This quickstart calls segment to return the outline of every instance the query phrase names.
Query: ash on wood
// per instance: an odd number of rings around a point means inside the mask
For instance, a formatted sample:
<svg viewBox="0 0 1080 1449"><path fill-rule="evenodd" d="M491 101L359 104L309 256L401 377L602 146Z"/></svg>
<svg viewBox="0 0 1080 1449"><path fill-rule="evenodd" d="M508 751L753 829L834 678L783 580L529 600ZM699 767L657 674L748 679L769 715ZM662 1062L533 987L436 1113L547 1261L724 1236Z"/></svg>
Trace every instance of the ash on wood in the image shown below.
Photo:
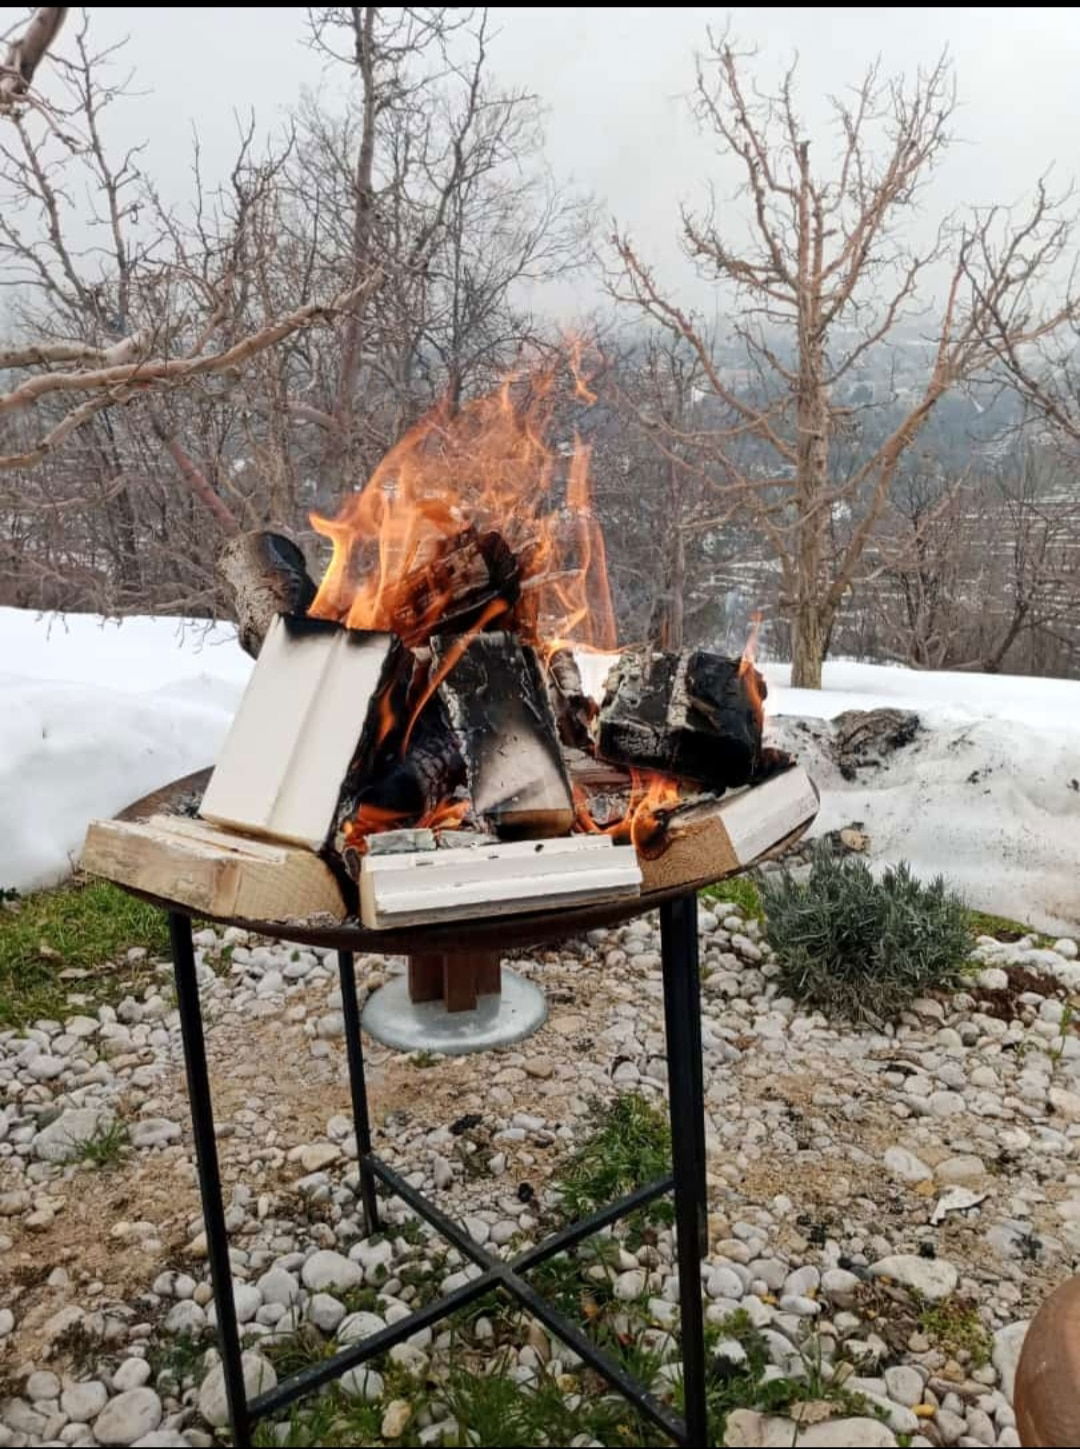
<svg viewBox="0 0 1080 1449"><path fill-rule="evenodd" d="M428 683L428 665L419 665L410 650L400 648L387 672L343 779L334 816L336 845L351 875L358 875L361 854L345 845L344 828L365 811L384 828L407 827L434 812L437 807L465 795L466 766L446 705L437 691L421 708L406 742L406 734Z"/></svg>
<svg viewBox="0 0 1080 1449"><path fill-rule="evenodd" d="M274 617L279 614L305 615L316 595L316 588L308 573L304 555L296 543L284 534L261 530L236 535L225 544L218 557L218 570L232 593L241 646L251 655L257 657Z"/></svg>
<svg viewBox="0 0 1080 1449"><path fill-rule="evenodd" d="M578 664L570 649L555 649L546 660L547 679L557 726L558 736L564 747L591 753L594 749L592 727L598 711L597 703L585 693Z"/></svg>
<svg viewBox="0 0 1080 1449"><path fill-rule="evenodd" d="M481 533L471 526L450 537L426 540L406 571L393 586L387 601L389 627L412 647L425 643L432 634L463 634L478 624L486 613L504 613L516 603L521 588L518 560L497 531ZM497 610L492 607L498 602L505 606Z"/></svg>
<svg viewBox="0 0 1080 1449"><path fill-rule="evenodd" d="M761 762L760 700L766 695L765 683L757 671L743 666L742 661L700 651L674 653L636 650L623 655L610 672L599 717L597 751L600 758L623 765L644 768L700 783L715 791L746 785L755 777Z"/></svg>
<svg viewBox="0 0 1080 1449"><path fill-rule="evenodd" d="M432 640L432 652L437 665L451 665L442 687L467 765L469 791L475 812L500 838L537 838L567 834L574 818L570 787L556 735L554 719L536 652L507 633L497 632L475 636L463 649L461 640Z"/></svg>

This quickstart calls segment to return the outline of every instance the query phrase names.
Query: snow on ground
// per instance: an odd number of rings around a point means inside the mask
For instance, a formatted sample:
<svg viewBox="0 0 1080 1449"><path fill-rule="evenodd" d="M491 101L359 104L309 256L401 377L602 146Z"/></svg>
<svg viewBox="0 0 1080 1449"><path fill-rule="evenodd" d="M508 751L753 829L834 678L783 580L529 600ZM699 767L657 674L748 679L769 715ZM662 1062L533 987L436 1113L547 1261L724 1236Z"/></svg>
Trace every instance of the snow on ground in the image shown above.
<svg viewBox="0 0 1080 1449"><path fill-rule="evenodd" d="M944 874L972 906L1022 921L1048 932L1074 931L1080 921L1080 681L938 672L839 661L825 665L822 691L791 689L789 665L765 666L770 714L788 746L799 751L823 793L816 830L829 830L860 820L870 835L872 857L886 863L909 859L921 876ZM845 781L818 742L791 728L791 720L830 720L842 711L883 706L916 711L926 729L913 744L894 753L886 770L860 770L855 781Z"/></svg>
<svg viewBox="0 0 1080 1449"><path fill-rule="evenodd" d="M937 673L838 661L826 665L822 691L791 690L788 666L766 665L769 712L787 743L798 750L823 792L819 831L863 821L874 858L889 862L907 858L923 876L944 872L973 905L1055 932L1076 930L1080 919L1080 681ZM229 627L165 618L131 618L116 624L89 616L43 617L13 608L0 610L0 884L26 890L66 875L91 817L107 816L166 781L212 762L251 667ZM824 748L825 724L793 732L792 720L827 721L842 711L883 705L916 710L927 729L882 770L861 770L856 781L844 781ZM608 666L602 656L583 657L587 682L595 693Z"/></svg>
<svg viewBox="0 0 1080 1449"><path fill-rule="evenodd" d="M28 611L0 608L0 888L30 889L56 882L69 872L91 818L112 815L128 803L169 780L213 762L252 665L236 643L233 628L165 618L133 617L118 623L84 615L42 617Z"/></svg>

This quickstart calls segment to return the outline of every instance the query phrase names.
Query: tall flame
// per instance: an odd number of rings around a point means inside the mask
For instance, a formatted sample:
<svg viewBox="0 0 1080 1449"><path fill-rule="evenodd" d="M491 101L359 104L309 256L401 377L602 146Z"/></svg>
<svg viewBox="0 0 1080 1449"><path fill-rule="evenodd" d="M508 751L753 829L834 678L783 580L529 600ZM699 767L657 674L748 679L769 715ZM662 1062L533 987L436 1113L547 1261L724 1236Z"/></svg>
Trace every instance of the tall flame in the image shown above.
<svg viewBox="0 0 1080 1449"><path fill-rule="evenodd" d="M469 527L498 532L517 557L537 634L605 650L616 647L615 623L601 530L590 503L589 448L575 435L572 443L557 447L551 440L568 403L585 407L595 401L575 355L570 362L571 386L559 386L566 371L555 364L509 376L498 389L455 410L445 400L424 417L390 450L362 489L347 498L335 519L312 514L311 525L332 543L332 558L310 612L364 629L392 629L402 579L429 563L441 546ZM450 598L425 599L421 623L438 620Z"/></svg>

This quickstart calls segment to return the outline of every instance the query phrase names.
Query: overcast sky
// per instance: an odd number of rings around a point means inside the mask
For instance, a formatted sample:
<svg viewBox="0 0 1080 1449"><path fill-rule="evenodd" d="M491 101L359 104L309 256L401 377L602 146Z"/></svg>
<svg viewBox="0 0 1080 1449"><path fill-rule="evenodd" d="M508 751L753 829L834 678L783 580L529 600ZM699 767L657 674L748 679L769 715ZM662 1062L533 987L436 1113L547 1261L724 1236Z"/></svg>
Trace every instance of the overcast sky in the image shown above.
<svg viewBox="0 0 1080 1449"><path fill-rule="evenodd" d="M851 84L878 54L889 71L912 71L948 48L955 60L959 85L958 142L924 200L928 216L953 204L1016 200L1049 165L1062 185L1076 174L1080 132L1080 10L1061 8L765 8L731 10L734 33L760 50L760 71L767 80L799 53L804 111L812 127L823 96ZM673 260L678 201L700 197L710 160L684 102L693 79L693 54L710 23L723 25L727 12L706 8L493 8L492 74L507 84L535 90L547 105L548 158L555 175L585 187L635 236L645 253L667 267ZM235 141L234 111L251 109L268 129L305 87L328 84L324 63L302 44L305 11L287 7L90 7L95 33L104 41L130 36L127 58L143 96L124 105L125 138L149 141L148 164L170 194L181 194L189 158L190 127L197 124L210 166L225 164ZM18 7L0 7L0 31L20 15Z"/></svg>

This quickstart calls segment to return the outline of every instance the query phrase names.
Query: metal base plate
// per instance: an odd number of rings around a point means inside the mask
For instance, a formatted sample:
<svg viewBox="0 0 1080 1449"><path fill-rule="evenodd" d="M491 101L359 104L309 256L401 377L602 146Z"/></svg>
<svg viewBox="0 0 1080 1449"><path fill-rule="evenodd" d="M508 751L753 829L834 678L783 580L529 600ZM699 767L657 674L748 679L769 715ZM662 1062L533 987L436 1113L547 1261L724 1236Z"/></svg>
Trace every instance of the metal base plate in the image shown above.
<svg viewBox="0 0 1080 1449"><path fill-rule="evenodd" d="M362 1028L379 1043L400 1051L428 1050L449 1055L461 1055L511 1045L533 1034L547 1019L547 1002L541 990L504 966L501 971L502 995L480 995L476 1009L449 1013L441 1001L414 1003L409 1000L407 978L403 975L393 979L370 995L361 1017Z"/></svg>

